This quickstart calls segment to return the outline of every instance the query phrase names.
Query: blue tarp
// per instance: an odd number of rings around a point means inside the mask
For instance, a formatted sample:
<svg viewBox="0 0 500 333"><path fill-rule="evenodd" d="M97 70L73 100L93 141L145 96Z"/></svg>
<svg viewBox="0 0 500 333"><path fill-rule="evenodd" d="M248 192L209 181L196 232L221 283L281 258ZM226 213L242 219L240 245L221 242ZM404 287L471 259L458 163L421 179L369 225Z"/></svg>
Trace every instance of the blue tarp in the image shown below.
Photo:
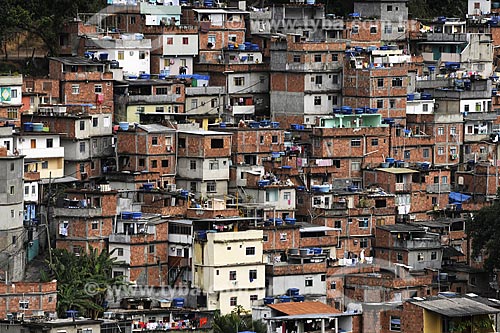
<svg viewBox="0 0 500 333"><path fill-rule="evenodd" d="M456 192L450 192L449 197L449 202L452 203L459 203L464 202L470 199L471 197L471 196L464 194Z"/></svg>

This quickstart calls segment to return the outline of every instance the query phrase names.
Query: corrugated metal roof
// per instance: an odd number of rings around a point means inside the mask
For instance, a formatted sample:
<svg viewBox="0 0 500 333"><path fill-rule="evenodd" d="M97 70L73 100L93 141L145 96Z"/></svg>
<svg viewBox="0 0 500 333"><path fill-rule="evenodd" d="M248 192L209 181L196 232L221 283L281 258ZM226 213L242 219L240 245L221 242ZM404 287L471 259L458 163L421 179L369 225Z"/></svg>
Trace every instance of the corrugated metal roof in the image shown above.
<svg viewBox="0 0 500 333"><path fill-rule="evenodd" d="M488 314L500 313L500 310L494 308L471 299L460 297L452 297L450 298L439 298L421 301L411 300L410 302L425 309L451 318L456 317L470 316Z"/></svg>
<svg viewBox="0 0 500 333"><path fill-rule="evenodd" d="M425 229L419 226L407 224L397 223L398 224L377 226L378 229L385 230L387 231L396 233L397 232L423 232L426 230Z"/></svg>
<svg viewBox="0 0 500 333"><path fill-rule="evenodd" d="M286 315L302 315L321 314L325 314L340 313L340 311L332 307L320 302L288 302L290 303L285 303L271 304L267 306Z"/></svg>

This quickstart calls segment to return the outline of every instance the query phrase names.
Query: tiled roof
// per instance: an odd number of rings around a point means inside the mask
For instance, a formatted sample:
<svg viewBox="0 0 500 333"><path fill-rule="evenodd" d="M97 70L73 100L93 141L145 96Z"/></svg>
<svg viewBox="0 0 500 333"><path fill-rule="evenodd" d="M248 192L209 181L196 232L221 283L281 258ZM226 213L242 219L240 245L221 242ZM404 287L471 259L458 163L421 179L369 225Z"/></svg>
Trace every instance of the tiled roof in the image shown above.
<svg viewBox="0 0 500 333"><path fill-rule="evenodd" d="M286 315L314 314L339 313L340 311L332 307L320 302L288 302L290 303L285 303L271 304L267 306Z"/></svg>

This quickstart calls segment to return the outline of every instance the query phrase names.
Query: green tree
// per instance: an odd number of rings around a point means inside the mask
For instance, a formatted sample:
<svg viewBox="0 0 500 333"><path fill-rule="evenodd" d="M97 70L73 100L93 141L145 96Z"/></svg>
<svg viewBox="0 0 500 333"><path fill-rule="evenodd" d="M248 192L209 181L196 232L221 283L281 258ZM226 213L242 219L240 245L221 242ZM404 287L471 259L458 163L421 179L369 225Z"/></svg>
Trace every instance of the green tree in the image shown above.
<svg viewBox="0 0 500 333"><path fill-rule="evenodd" d="M75 17L80 12L94 13L104 6L103 0L28 0L21 1L15 0L2 0L2 16L3 24L9 27L17 28L28 33L39 37L45 44L51 55L56 55L58 51L59 39L59 33L66 21Z"/></svg>
<svg viewBox="0 0 500 333"><path fill-rule="evenodd" d="M266 333L267 329L266 324L259 320L253 320L248 310L245 310L242 306L238 305L231 313L225 315L221 315L219 311L216 312L214 319L214 333L228 333L246 331L252 331L258 333Z"/></svg>
<svg viewBox="0 0 500 333"><path fill-rule="evenodd" d="M472 239L472 255L475 256L482 254L486 257L484 264L485 269L491 273L495 269L500 268L500 203L496 201L490 206L484 207L477 212L474 217L467 221L466 226L466 231L469 238Z"/></svg>
<svg viewBox="0 0 500 333"><path fill-rule="evenodd" d="M103 306L108 290L111 286L124 284L121 277L115 278L112 277L112 270L115 260L107 251L100 251L91 247L88 253L84 253L78 257L64 249L55 249L52 254L53 262L50 266L53 276L51 277L58 281L58 297L57 310L59 315L62 316L69 310L75 310L91 318L97 319L100 314L105 310Z"/></svg>

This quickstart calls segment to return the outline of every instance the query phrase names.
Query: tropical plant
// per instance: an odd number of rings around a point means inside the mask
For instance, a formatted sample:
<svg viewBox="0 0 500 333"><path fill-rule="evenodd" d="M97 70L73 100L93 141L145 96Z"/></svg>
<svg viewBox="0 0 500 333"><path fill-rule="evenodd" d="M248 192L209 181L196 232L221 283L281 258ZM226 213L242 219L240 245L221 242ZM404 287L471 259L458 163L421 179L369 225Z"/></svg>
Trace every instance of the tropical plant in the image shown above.
<svg viewBox="0 0 500 333"><path fill-rule="evenodd" d="M238 305L233 309L231 313L225 315L221 315L219 310L215 313L214 322L214 333L228 333L246 331L252 331L258 333L267 333L267 328L265 323L259 320L252 320L252 316L250 315L250 311L244 309L242 306Z"/></svg>
<svg viewBox="0 0 500 333"><path fill-rule="evenodd" d="M91 247L88 252L77 256L64 249L54 249L52 253L52 262L49 266L52 272L52 278L58 280L58 296L57 309L58 315L64 316L67 310L74 310L96 320L105 309L104 306L108 289L112 286L123 284L121 277L112 278L112 268L116 260L106 250L100 251Z"/></svg>

